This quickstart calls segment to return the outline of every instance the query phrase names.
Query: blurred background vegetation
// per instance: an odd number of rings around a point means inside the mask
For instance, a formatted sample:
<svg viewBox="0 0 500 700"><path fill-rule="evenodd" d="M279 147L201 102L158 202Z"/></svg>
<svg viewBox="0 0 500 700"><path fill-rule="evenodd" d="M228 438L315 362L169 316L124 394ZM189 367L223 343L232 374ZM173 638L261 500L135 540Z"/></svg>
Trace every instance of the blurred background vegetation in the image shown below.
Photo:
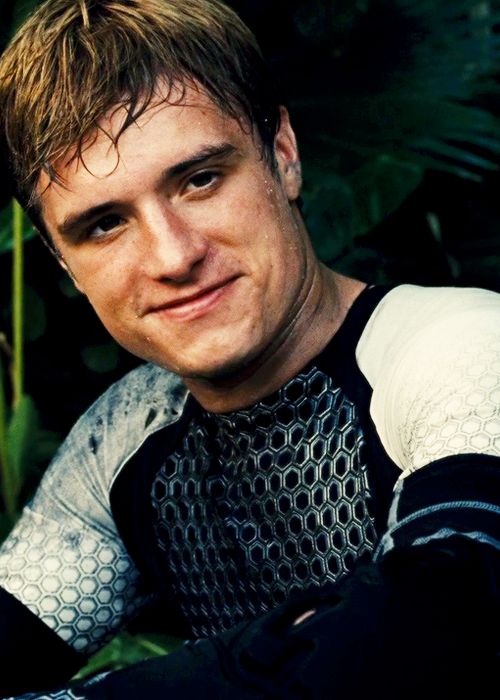
<svg viewBox="0 0 500 700"><path fill-rule="evenodd" d="M498 30L500 0L230 0L231 4L254 30L276 74L278 86L290 108L302 151L305 178L303 210L318 254L326 263L369 282L472 285L500 291L500 199L499 195L500 113L500 36ZM35 235L19 209L0 195L0 304L0 537L11 527L61 439L81 412L112 382L138 363L109 339L89 307ZM38 4L37 0L0 0L0 52L23 17ZM96 666L125 663L141 654L123 638L106 650ZM153 654L167 648L150 639L142 642Z"/></svg>

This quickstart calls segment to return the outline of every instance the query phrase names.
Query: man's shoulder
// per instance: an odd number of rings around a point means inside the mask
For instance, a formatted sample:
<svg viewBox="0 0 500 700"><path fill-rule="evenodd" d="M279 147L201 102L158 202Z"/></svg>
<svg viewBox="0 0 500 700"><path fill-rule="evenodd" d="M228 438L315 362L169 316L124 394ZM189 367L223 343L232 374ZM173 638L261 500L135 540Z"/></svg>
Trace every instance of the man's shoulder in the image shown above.
<svg viewBox="0 0 500 700"><path fill-rule="evenodd" d="M425 310L426 314L431 310L437 315L446 315L456 309L463 311L472 310L476 311L489 306L500 307L500 294L493 291L477 287L427 286L422 286L410 284L397 285L387 293L377 309L378 312L397 312L403 309L408 310Z"/></svg>
<svg viewBox="0 0 500 700"><path fill-rule="evenodd" d="M407 284L396 287L388 292L377 306L363 331L356 353L362 371L370 380L378 375L382 368L397 362L399 358L414 352L417 347L430 356L452 350L459 345L476 342L479 337L493 333L500 333L500 294L480 288L438 287L428 287Z"/></svg>
<svg viewBox="0 0 500 700"><path fill-rule="evenodd" d="M113 418L124 419L139 413L147 412L149 416L148 426L155 422L169 422L172 415L176 415L179 404L184 404L187 394L187 389L179 376L169 371L151 363L144 363L135 368L110 386L93 404L87 412L88 417L93 417L99 415L113 422Z"/></svg>
<svg viewBox="0 0 500 700"><path fill-rule="evenodd" d="M139 366L114 383L99 397L78 422L75 427L78 432L82 433L82 428L91 429L96 437L96 448L97 452L102 438L107 437L107 443L111 441L115 447L120 444L127 450L133 450L137 441L142 441L146 436L167 425L176 421L182 413L188 395L188 391L181 379L175 374L151 363L146 363Z"/></svg>
<svg viewBox="0 0 500 700"><path fill-rule="evenodd" d="M79 419L60 448L44 477L39 493L56 493L67 500L74 497L75 484L93 485L91 498L86 507L96 521L105 519L106 515L100 516L96 515L98 508L97 500L107 505L109 491L114 480L129 458L150 435L165 426L175 422L182 416L188 395L186 387L178 376L152 364L145 364L139 366L109 387ZM84 495L80 492L79 499L84 499Z"/></svg>
<svg viewBox="0 0 500 700"><path fill-rule="evenodd" d="M405 285L389 292L372 315L359 344L357 354L359 364L373 391L370 406L370 412L383 445L395 463L406 473L444 457L457 454L482 452L498 456L500 445L498 438L498 408L500 400L500 295L490 291L473 288L422 288Z"/></svg>
<svg viewBox="0 0 500 700"><path fill-rule="evenodd" d="M483 318L500 313L500 294L485 289L470 287L427 287L405 284L396 287L389 291L378 305L367 326L367 331L374 330L385 335L390 331L391 338L395 339L403 334L417 334L423 329L440 326L452 327L469 323L482 323Z"/></svg>

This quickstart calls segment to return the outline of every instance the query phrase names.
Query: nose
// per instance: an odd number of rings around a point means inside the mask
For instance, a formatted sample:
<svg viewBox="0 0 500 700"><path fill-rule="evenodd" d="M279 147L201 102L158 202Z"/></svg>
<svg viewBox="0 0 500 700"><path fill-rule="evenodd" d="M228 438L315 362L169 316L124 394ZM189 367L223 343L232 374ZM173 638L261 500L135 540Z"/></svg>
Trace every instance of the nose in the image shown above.
<svg viewBox="0 0 500 700"><path fill-rule="evenodd" d="M158 280L180 282L187 280L191 277L196 266L205 259L209 250L209 242L205 235L191 223L186 222L179 214L161 203L155 203L142 213L140 225L140 243L144 269L149 276Z"/></svg>

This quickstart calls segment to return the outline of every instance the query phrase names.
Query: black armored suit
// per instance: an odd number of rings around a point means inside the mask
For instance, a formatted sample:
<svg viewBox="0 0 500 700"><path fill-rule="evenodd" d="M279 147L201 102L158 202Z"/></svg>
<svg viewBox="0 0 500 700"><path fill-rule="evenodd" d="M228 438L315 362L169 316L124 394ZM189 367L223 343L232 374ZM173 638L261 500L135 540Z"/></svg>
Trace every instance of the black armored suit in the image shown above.
<svg viewBox="0 0 500 700"><path fill-rule="evenodd" d="M165 554L174 590L197 635L203 636L229 628L243 619L255 616L284 601L294 590L334 579L350 569L357 558L370 553L375 541L373 521L369 514L370 494L363 436L354 407L329 376L314 366L301 373L275 395L249 410L229 416L214 416L198 410L179 446L164 462L153 481L152 497L157 521L156 531L160 548Z"/></svg>
<svg viewBox="0 0 500 700"><path fill-rule="evenodd" d="M37 495L0 551L0 602L14 619L22 609L24 634L38 634L48 650L66 647L80 655L94 652L154 595L170 602L164 630L195 636L209 636L266 612L297 591L338 580L360 559L382 554L401 544L421 543L433 538L441 527L471 539L497 543L498 488L492 491L500 449L500 307L498 295L480 290L424 289L407 285L390 290L374 288L363 291L330 344L282 388L250 408L216 416L203 410L175 375L148 364L139 368L112 387L77 423L43 480ZM486 474L469 496L463 477L473 469Z"/></svg>
<svg viewBox="0 0 500 700"><path fill-rule="evenodd" d="M370 558L376 542L375 505L377 501L381 519L386 519L390 492L400 470L387 459L379 460L378 475L370 474L370 447L381 452L368 415L370 389L354 361L354 349L371 310L385 292L374 289L357 302L346 323L324 351L283 387L251 408L223 415L206 412L190 397L179 422L156 433L141 448L117 479L111 501L122 536L143 570L155 571L157 581L170 582L170 598L178 602L194 636L209 636L263 613L287 599L293 592L335 580L350 570L360 557ZM138 514L149 511L144 529L137 529ZM373 433L368 445L364 434ZM374 500L371 489L379 494Z"/></svg>

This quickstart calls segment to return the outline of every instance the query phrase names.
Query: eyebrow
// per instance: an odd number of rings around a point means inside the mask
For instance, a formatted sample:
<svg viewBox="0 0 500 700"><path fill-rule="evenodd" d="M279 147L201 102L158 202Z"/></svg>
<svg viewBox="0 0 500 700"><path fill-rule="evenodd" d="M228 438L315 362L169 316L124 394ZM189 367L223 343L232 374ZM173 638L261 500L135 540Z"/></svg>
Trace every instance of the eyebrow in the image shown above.
<svg viewBox="0 0 500 700"><path fill-rule="evenodd" d="M214 158L227 159L237 151L236 147L229 143L221 143L221 144L205 146L201 148L191 157L181 161L165 169L162 174L162 181L166 182L180 176L194 167L207 162ZM75 231L88 224L118 206L119 202L112 200L103 203L87 209L79 213L72 215L68 215L57 228L60 235L67 238L71 238Z"/></svg>
<svg viewBox="0 0 500 700"><path fill-rule="evenodd" d="M168 168L164 172L164 179L167 180L178 176L189 170L193 167L204 163L204 162L216 157L225 159L232 155L237 150L235 146L229 143L221 143L223 144L207 146L201 149L190 158L182 161Z"/></svg>

